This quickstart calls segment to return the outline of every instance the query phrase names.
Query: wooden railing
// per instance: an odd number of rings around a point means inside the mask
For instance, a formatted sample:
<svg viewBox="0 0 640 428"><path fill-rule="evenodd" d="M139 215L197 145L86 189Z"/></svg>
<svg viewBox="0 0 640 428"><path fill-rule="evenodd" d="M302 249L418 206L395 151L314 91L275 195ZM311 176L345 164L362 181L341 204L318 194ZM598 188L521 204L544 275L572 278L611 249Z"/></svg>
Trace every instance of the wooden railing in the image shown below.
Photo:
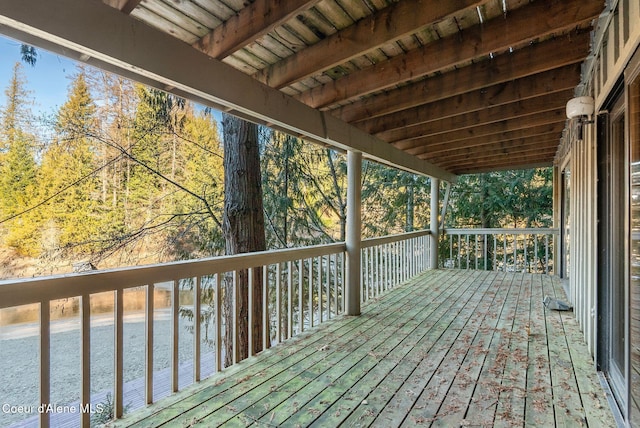
<svg viewBox="0 0 640 428"><path fill-rule="evenodd" d="M75 398L77 405L74 417L79 425L89 427L91 415L86 409L93 409L91 390L92 318L95 313L95 298L107 294L107 308L113 320L113 366L114 370L112 411L115 418L122 416L126 406L124 399L124 369L129 353L124 351L125 312L130 305L127 301L126 293L135 290L143 296L137 315L144 320L144 363L144 403L154 403L154 353L158 352L154 343L154 325L159 311L170 313L170 390L176 392L185 383L180 370L179 343L186 330L179 325L189 321L193 340L191 382L199 382L203 376L202 365L205 354L209 374L223 370L225 357L224 329L227 324L232 324L234 333L238 331L238 317L235 300L230 311L223 310L226 289L236 296L239 272L248 271L250 291L257 271L262 273L261 302L264 308L262 320L252 319L251 308L255 303L249 292L249 315L247 332L249 350L253 349L253 326L261 326L263 350L344 312L345 302L345 242L325 245L271 251L155 265L12 281L0 281L0 312L35 306L39 346L39 404L51 402L52 392L57 386L51 382L51 329L56 307L62 304L78 307L74 316L79 325L80 349L68 351L79 353L81 386ZM376 297L425 269L428 259L428 230L363 240L361 249L362 275L361 302ZM49 417L60 417L56 413L39 412L40 426L59 425ZM203 350L203 329L211 338ZM234 347L238 332L232 336Z"/></svg>
<svg viewBox="0 0 640 428"><path fill-rule="evenodd" d="M375 297L421 272L429 267L429 239L430 232L426 230L363 240L362 245L362 272L363 276L361 298L363 302Z"/></svg>
<svg viewBox="0 0 640 428"><path fill-rule="evenodd" d="M448 229L443 230L443 235L440 242L441 266L447 268L493 270L520 272L543 273L554 273L553 254L559 230L554 228L492 229Z"/></svg>

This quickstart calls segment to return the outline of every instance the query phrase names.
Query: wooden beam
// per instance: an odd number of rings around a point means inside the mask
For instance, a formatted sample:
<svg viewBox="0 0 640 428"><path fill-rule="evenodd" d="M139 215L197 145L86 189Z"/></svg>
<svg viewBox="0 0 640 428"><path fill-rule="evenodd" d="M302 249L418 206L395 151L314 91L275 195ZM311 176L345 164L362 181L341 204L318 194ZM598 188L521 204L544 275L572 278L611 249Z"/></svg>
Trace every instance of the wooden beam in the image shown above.
<svg viewBox="0 0 640 428"><path fill-rule="evenodd" d="M539 152L552 148L557 149L561 135L559 132L524 138L514 139L508 142L496 144L490 144L463 149L453 150L449 152L442 152L433 154L429 153L419 156L436 164L445 165L449 163L459 162L471 159L478 161L496 156L526 154L530 153Z"/></svg>
<svg viewBox="0 0 640 428"><path fill-rule="evenodd" d="M497 165L492 168L484 167L473 169L460 169L457 173L461 175L476 174L498 171L521 170L538 168L553 167L553 161L544 161L542 162L537 162L525 164L510 165Z"/></svg>
<svg viewBox="0 0 640 428"><path fill-rule="evenodd" d="M0 2L0 33L32 45L37 46L166 91L216 109L226 109L232 114L257 123L272 123L274 128L308 140L340 149L362 152L364 157L412 172L455 182L455 175L410 155L326 113L315 110L231 67L200 52L181 41L97 1L75 0L23 0Z"/></svg>
<svg viewBox="0 0 640 428"><path fill-rule="evenodd" d="M495 157L488 160L476 161L470 160L453 163L441 164L441 167L449 169L458 174L462 171L467 171L475 169L494 170L498 168L507 167L510 169L516 169L520 165L541 164L548 163L548 166L551 166L557 149L549 149L543 152L519 156Z"/></svg>
<svg viewBox="0 0 640 428"><path fill-rule="evenodd" d="M362 129L370 130L374 133L382 129L406 129L407 126L439 120L444 118L502 105L543 95L573 89L579 83L580 67L577 63L513 81L502 83L416 107L363 121L356 125Z"/></svg>
<svg viewBox="0 0 640 428"><path fill-rule="evenodd" d="M566 120L565 109L560 108L556 110L537 113L469 128L465 128L432 136L396 141L392 143L395 147L403 150L407 150L425 145L433 145L438 144L444 141L451 143L458 141L489 136L506 132L515 131L551 124L562 123Z"/></svg>
<svg viewBox="0 0 640 428"><path fill-rule="evenodd" d="M554 134L559 138L564 127L564 122L559 122L553 124L536 127L526 128L514 131L510 131L492 135L472 138L453 142L442 140L439 142L405 150L409 154L416 155L423 159L434 158L443 153L449 153L453 152L471 154L475 147L499 144L505 148L511 145L511 141L525 138L536 137L548 134Z"/></svg>
<svg viewBox="0 0 640 428"><path fill-rule="evenodd" d="M383 9L371 16L363 19L313 45L266 68L255 75L256 79L274 88L281 88L365 54L382 45L393 42L465 9L474 8L485 1L471 0L427 1L420 0L403 0Z"/></svg>
<svg viewBox="0 0 640 428"><path fill-rule="evenodd" d="M422 81L360 100L331 111L333 115L350 123L384 115L477 90L497 84L511 81L562 67L566 65L581 63L589 52L590 35L587 31L582 33L566 36L535 44L526 49L521 49L510 54L499 55L492 59L484 60L448 73L422 80ZM377 129L384 129L382 125L370 130L373 134ZM369 132L369 128L363 127L365 131Z"/></svg>
<svg viewBox="0 0 640 428"><path fill-rule="evenodd" d="M193 46L214 58L222 59L253 42L302 12L316 5L321 0L257 0L242 9L235 15L196 42Z"/></svg>
<svg viewBox="0 0 640 428"><path fill-rule="evenodd" d="M497 18L449 37L427 44L404 55L397 56L350 74L342 78L313 89L298 96L301 101L316 108L329 106L338 102L349 100L411 80L457 66L478 58L487 57L496 52L504 52L513 47L547 36L587 25L603 11L602 0L569 0L550 2L534 2L510 12L507 19Z"/></svg>
<svg viewBox="0 0 640 428"><path fill-rule="evenodd" d="M430 136L435 136L457 130L472 128L486 124L496 123L541 112L559 110L565 108L567 102L573 95L573 91L564 91L516 102L456 116L446 118L410 127L405 134L424 138ZM414 142L415 145L421 145L421 142Z"/></svg>
<svg viewBox="0 0 640 428"><path fill-rule="evenodd" d="M103 0L104 3L114 8L115 8L128 15L140 4L142 0Z"/></svg>

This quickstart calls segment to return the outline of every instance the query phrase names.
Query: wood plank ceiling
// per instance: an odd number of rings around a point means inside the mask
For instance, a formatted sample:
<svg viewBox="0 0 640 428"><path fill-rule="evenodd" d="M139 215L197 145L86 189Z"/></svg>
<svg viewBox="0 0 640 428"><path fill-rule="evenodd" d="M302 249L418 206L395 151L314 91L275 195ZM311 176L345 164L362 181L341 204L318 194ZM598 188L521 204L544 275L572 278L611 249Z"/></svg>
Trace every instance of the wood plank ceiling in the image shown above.
<svg viewBox="0 0 640 428"><path fill-rule="evenodd" d="M581 64L589 54L592 25L605 8L601 0L298 0L103 0L108 4L177 38L192 46L315 108L325 111L402 150L457 174L552 164L565 126L564 106L580 82Z"/></svg>

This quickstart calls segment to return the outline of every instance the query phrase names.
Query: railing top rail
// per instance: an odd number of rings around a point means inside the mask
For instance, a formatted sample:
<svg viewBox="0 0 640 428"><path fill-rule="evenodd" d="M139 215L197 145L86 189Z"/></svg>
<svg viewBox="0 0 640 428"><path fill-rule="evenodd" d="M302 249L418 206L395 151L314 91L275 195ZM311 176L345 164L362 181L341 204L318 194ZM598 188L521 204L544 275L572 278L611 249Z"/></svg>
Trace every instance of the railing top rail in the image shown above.
<svg viewBox="0 0 640 428"><path fill-rule="evenodd" d="M465 228L461 229L451 228L444 228L443 233L451 235L486 235L497 234L520 235L537 235L548 234L559 235L559 228Z"/></svg>
<svg viewBox="0 0 640 428"><path fill-rule="evenodd" d="M221 256L202 259L134 267L119 268L83 273L58 275L46 277L9 280L0 280L0 309L9 307L109 291L183 279L216 274L238 270L344 252L346 247L344 242L321 245L274 250L229 256Z"/></svg>
<svg viewBox="0 0 640 428"><path fill-rule="evenodd" d="M425 229L423 230L401 233L401 234L383 236L381 237L369 238L362 240L361 247L366 248L384 244L391 243L422 236L428 235L431 233L430 230Z"/></svg>

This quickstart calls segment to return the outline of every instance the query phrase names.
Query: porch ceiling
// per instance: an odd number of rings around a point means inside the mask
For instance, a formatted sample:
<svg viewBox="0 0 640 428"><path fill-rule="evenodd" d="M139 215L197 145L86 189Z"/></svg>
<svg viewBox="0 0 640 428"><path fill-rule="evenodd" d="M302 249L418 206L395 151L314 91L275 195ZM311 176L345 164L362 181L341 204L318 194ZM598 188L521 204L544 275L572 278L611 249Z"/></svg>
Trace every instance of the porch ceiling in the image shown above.
<svg viewBox="0 0 640 428"><path fill-rule="evenodd" d="M327 115L322 115L324 127L327 118L355 126L358 135L372 135L372 146L387 145L399 150L376 147L377 153L364 152L374 159L444 178L440 171L456 174L530 166L551 165L565 125L564 105L580 82L580 65L589 54L591 25L604 9L603 0L534 1L524 0L458 0L453 1L400 0L103 0L106 4L184 43L189 48L221 61L258 81ZM412 165L436 165L431 169ZM264 123L279 125L267 118Z"/></svg>

